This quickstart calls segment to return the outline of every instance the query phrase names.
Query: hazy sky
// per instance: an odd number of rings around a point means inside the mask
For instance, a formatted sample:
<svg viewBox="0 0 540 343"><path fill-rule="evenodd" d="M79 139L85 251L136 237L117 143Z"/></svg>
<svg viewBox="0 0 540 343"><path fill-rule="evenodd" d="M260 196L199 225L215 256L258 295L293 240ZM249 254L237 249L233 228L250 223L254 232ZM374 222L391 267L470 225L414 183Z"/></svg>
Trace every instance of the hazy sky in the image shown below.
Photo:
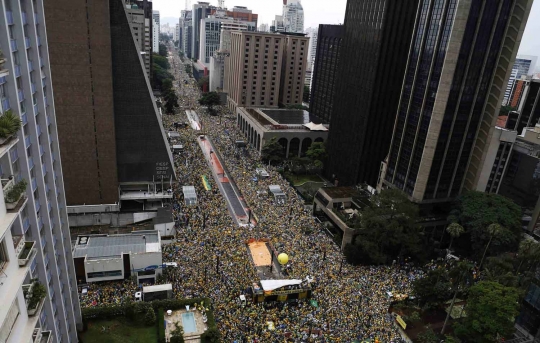
<svg viewBox="0 0 540 343"><path fill-rule="evenodd" d="M347 0L302 0L302 4L304 9L305 21L304 28L316 27L320 24L334 24L343 23L343 21ZM540 39L537 38L540 31L540 1L535 1L533 6L521 45L519 53L522 54L540 56ZM270 24L276 14L281 14L282 8L282 0L225 0L225 5L230 8L236 5L241 6L245 6L251 9L259 15L259 23L266 23ZM185 6L185 0L153 0L153 5L154 9L159 10L161 17L179 17L181 11ZM217 6L218 0L205 0ZM197 0L187 0L191 3L195 3ZM539 64L536 69L540 69Z"/></svg>

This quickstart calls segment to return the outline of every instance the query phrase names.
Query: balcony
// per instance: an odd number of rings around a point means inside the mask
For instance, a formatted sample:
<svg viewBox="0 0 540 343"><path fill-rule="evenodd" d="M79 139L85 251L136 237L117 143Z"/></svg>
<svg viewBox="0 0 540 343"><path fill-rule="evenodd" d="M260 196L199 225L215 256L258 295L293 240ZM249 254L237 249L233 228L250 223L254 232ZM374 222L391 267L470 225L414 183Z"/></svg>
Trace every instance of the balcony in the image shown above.
<svg viewBox="0 0 540 343"><path fill-rule="evenodd" d="M25 237L22 235L13 235L12 238L15 251L15 254L18 256L23 249L25 244Z"/></svg>
<svg viewBox="0 0 540 343"><path fill-rule="evenodd" d="M28 161L29 165L29 170L32 170L35 165L32 157L30 157Z"/></svg>
<svg viewBox="0 0 540 343"><path fill-rule="evenodd" d="M22 89L18 89L18 92L19 102L23 101L25 99L24 92Z"/></svg>
<svg viewBox="0 0 540 343"><path fill-rule="evenodd" d="M43 89L46 85L46 77L42 77L41 82L42 80L42 87Z"/></svg>
<svg viewBox="0 0 540 343"><path fill-rule="evenodd" d="M25 37L25 48L28 49L32 46L31 45L29 37Z"/></svg>
<svg viewBox="0 0 540 343"><path fill-rule="evenodd" d="M38 16L38 14L34 12L34 21L36 25L39 23Z"/></svg>
<svg viewBox="0 0 540 343"><path fill-rule="evenodd" d="M28 314L29 317L32 317L39 313L43 305L46 294L47 296L47 291L45 287L35 278L31 284L23 285L23 293L25 297Z"/></svg>
<svg viewBox="0 0 540 343"><path fill-rule="evenodd" d="M38 35L37 39L38 41L38 46L41 46L41 39Z"/></svg>
<svg viewBox="0 0 540 343"><path fill-rule="evenodd" d="M50 331L43 331L41 341L37 342L38 343L51 343L52 341L52 332Z"/></svg>
<svg viewBox="0 0 540 343"><path fill-rule="evenodd" d="M29 72L32 72L34 70L33 63L33 62L29 60L28 62L28 66Z"/></svg>
<svg viewBox="0 0 540 343"><path fill-rule="evenodd" d="M40 143L39 145L39 149L40 157L43 156L44 152L44 149L42 145Z"/></svg>
<svg viewBox="0 0 540 343"><path fill-rule="evenodd" d="M34 113L34 115L38 115L39 111L39 107L38 104L34 104L36 105L33 105Z"/></svg>
<svg viewBox="0 0 540 343"><path fill-rule="evenodd" d="M6 112L6 111L10 110L11 107L10 106L9 99L7 98L3 98L1 102L2 102L2 112Z"/></svg>
<svg viewBox="0 0 540 343"><path fill-rule="evenodd" d="M22 125L26 125L27 123L28 122L26 113L24 113L21 117Z"/></svg>
<svg viewBox="0 0 540 343"><path fill-rule="evenodd" d="M10 44L12 52L18 51L17 50L17 43L15 39L11 39L10 42Z"/></svg>
<svg viewBox="0 0 540 343"><path fill-rule="evenodd" d="M42 165L42 168L43 176L46 176L47 172L46 165Z"/></svg>
<svg viewBox="0 0 540 343"><path fill-rule="evenodd" d="M15 209L25 201L25 193L27 185L27 181L23 179L16 183L12 183L9 186L9 181L4 190L4 197L6 209L11 210Z"/></svg>
<svg viewBox="0 0 540 343"><path fill-rule="evenodd" d="M32 186L32 192L34 192L37 188L37 182L35 178L36 177L32 178L31 184Z"/></svg>
<svg viewBox="0 0 540 343"><path fill-rule="evenodd" d="M0 78L9 75L9 71L6 69L4 69L4 65L6 61L5 57L4 56L2 51L0 49Z"/></svg>
<svg viewBox="0 0 540 343"><path fill-rule="evenodd" d="M35 94L36 92L36 87L34 82L31 83L31 88L32 94Z"/></svg>
<svg viewBox="0 0 540 343"><path fill-rule="evenodd" d="M18 262L19 266L23 267L27 265L30 260L34 257L36 253L36 249L34 249L35 243L34 241L26 241L24 244L23 248L19 254L18 257Z"/></svg>

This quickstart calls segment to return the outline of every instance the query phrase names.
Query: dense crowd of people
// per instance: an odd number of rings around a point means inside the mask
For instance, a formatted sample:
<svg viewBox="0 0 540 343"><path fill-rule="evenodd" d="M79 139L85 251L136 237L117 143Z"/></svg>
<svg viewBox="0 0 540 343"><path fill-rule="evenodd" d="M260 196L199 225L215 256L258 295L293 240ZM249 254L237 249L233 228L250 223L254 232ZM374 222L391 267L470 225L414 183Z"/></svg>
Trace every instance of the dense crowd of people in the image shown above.
<svg viewBox="0 0 540 343"><path fill-rule="evenodd" d="M219 190L209 165L197 141L199 133L189 128L175 128L174 123L189 121L184 113L163 116L164 129L179 132L184 151L173 154L178 181L173 190L173 212L177 229L176 242L163 246L163 262L176 261L179 267L164 270L165 280L173 285L173 292L177 298L208 297L212 300L215 318L224 342L304 342L312 332L312 341L341 342L378 338L382 342L400 342L401 338L388 312L389 302L386 292L410 293L412 282L423 274L421 270L400 265L371 267L365 266L355 267L344 263L343 255L338 247L315 220L295 191L281 176L274 166L261 166L258 152L249 147L239 149L233 142L245 139L235 124L236 118L224 108L217 109L219 115L209 115L204 109L195 108L202 122L205 133L212 141L230 177L234 181L257 221L254 227L237 225L229 212L226 200ZM288 277L297 279L314 278L316 285L311 296L316 302L249 304L243 307L237 299L252 283L258 281L257 271L248 256L245 241L251 238L269 238L279 251L289 254ZM132 295L135 286L127 280L122 286L94 285L81 306L117 302ZM194 82L183 83L188 78L178 58L174 57L173 65L177 79L175 86L181 89L179 102L182 110L192 105L201 96ZM183 200L182 185L195 185L198 200L196 206L187 206ZM276 204L273 198L267 195L268 185L280 185L287 198L286 204ZM269 174L268 178L257 178L255 172L256 167L264 167ZM201 181L203 175L207 176L212 190L206 190Z"/></svg>

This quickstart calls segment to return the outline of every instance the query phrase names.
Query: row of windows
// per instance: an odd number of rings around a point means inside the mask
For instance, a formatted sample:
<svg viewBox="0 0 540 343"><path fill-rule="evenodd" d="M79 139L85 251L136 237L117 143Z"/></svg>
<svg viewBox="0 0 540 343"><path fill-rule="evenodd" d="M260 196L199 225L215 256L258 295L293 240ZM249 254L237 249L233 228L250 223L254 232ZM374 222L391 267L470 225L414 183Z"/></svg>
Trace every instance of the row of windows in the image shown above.
<svg viewBox="0 0 540 343"><path fill-rule="evenodd" d="M112 271L98 272L87 273L87 278L92 278L109 277L122 276L122 270L116 270Z"/></svg>

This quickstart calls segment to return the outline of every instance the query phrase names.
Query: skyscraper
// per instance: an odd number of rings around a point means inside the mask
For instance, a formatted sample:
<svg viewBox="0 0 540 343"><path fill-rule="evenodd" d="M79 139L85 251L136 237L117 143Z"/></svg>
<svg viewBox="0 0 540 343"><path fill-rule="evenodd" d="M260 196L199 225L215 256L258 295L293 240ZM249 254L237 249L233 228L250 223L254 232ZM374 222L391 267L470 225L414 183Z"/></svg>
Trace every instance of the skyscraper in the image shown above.
<svg viewBox="0 0 540 343"><path fill-rule="evenodd" d="M77 324L81 329L82 322L72 256L56 121L55 104L49 64L49 52L43 1L0 0L0 85L1 117L9 116L22 122L20 130L0 135L0 172L1 176L0 219L0 342L15 343L47 340L47 342L77 342ZM35 307L25 296L38 289L38 283L44 287L46 293Z"/></svg>
<svg viewBox="0 0 540 343"><path fill-rule="evenodd" d="M365 6L366 2L349 0L347 4L339 63L339 79L336 85L328 143L329 160L325 165L325 172L328 177L337 177L340 185L354 185L365 182L372 186L376 186L380 164L388 152L393 122L395 117L416 14L418 1L383 0L379 1L370 1L371 6Z"/></svg>
<svg viewBox="0 0 540 343"><path fill-rule="evenodd" d="M283 5L283 11L282 15L283 21L283 27L285 32L296 33L304 33L304 12L300 0L286 0L286 4Z"/></svg>
<svg viewBox="0 0 540 343"><path fill-rule="evenodd" d="M313 75L312 79L309 112L318 118L322 123L330 123L334 100L336 87L343 76L338 70L339 59L342 47L342 41L344 25L319 25L318 34L318 41L316 49L314 53Z"/></svg>
<svg viewBox="0 0 540 343"><path fill-rule="evenodd" d="M144 64L131 31L123 0L93 1L90 3L71 1L50 1L45 3L52 75L52 81L54 85L59 137L65 174L67 204L72 208L71 225L79 225L90 219L91 211L96 211L97 222L91 221L85 225L116 223L110 221L121 209L134 213L147 209L172 196L163 190L174 176L172 158L151 89L149 79L144 70ZM103 219L97 214L107 212ZM74 15L65 16L66 10ZM71 54L64 54L68 48Z"/></svg>
<svg viewBox="0 0 540 343"><path fill-rule="evenodd" d="M518 55L513 65L511 74L508 82L506 88L503 101L503 105L509 105L511 96L515 81L521 79L522 76L532 75L535 69L537 60L537 56Z"/></svg>
<svg viewBox="0 0 540 343"><path fill-rule="evenodd" d="M434 1L422 0L416 21L415 30L408 58L406 75L404 80L388 158L382 168L382 185L401 189L415 202L444 202L458 195L464 189L474 189L480 175L487 152L487 147L494 130L504 91L530 10L533 0L495 0L489 1L475 0L467 1L445 0Z"/></svg>
<svg viewBox="0 0 540 343"><path fill-rule="evenodd" d="M208 3L210 2L203 2L199 1L198 3L193 5L192 16L192 30L191 39L192 41L191 46L192 58L199 59L200 57L200 45L201 23L201 19L207 18L211 14L211 10L215 8Z"/></svg>
<svg viewBox="0 0 540 343"><path fill-rule="evenodd" d="M184 53L187 58L192 58L192 34L193 30L192 21L192 10L187 10L183 11L182 10L183 26L182 34L183 36L182 49Z"/></svg>

